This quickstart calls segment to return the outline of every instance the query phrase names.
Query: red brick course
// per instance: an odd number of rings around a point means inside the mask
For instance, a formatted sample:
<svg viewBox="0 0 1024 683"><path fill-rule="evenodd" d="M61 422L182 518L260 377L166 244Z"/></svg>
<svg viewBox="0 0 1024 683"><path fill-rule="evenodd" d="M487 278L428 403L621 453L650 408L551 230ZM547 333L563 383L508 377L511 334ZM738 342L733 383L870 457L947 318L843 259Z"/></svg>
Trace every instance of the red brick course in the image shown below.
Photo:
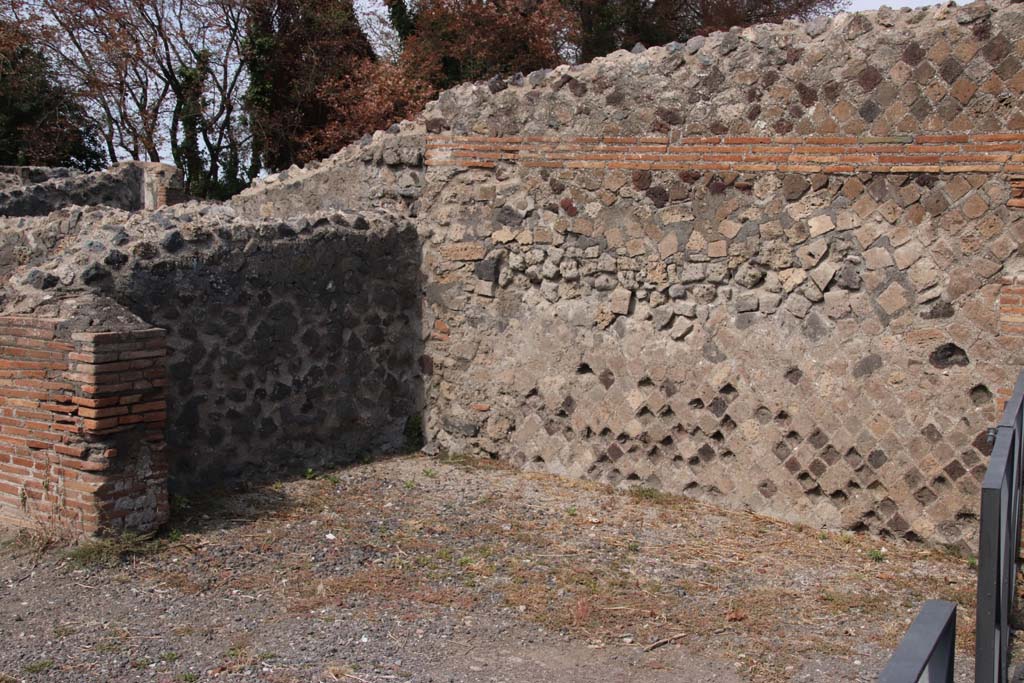
<svg viewBox="0 0 1024 683"><path fill-rule="evenodd" d="M560 137L516 136L505 137L428 135L426 165L435 167L494 168L500 163L514 163L528 168L751 172L776 172L841 174L872 173L972 173L1024 175L1024 133L992 134L927 134L885 137L817 136L807 138L731 136L693 137L666 135L639 137ZM1014 178L1010 207L1024 208L1024 178Z"/></svg>
<svg viewBox="0 0 1024 683"><path fill-rule="evenodd" d="M999 300L1000 326L1000 334L1024 335L1024 276L1007 276L1002 278Z"/></svg>
<svg viewBox="0 0 1024 683"><path fill-rule="evenodd" d="M0 316L0 522L23 526L53 526L77 534L93 534L110 530L147 530L158 527L167 517L166 466L163 460L165 353L164 330L148 329L111 333L65 333L60 320L36 317Z"/></svg>

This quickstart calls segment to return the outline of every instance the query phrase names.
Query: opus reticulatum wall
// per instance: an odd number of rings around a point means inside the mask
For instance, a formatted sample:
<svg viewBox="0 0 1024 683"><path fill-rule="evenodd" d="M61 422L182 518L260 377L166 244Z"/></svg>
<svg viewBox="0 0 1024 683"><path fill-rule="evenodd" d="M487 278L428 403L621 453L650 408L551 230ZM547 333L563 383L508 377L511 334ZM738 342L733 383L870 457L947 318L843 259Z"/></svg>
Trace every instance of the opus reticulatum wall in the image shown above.
<svg viewBox="0 0 1024 683"><path fill-rule="evenodd" d="M980 483L988 451L985 433L1022 362L1018 246L1024 227L1024 12L1020 6L976 3L967 7L852 15L802 26L756 27L633 54L619 53L593 63L446 93L425 115L427 175L418 218L430 234L424 265L442 285L426 295L435 326L427 348L435 367L429 425L450 448L470 447L535 468L625 485L646 485L752 509L792 520L971 545Z"/></svg>
<svg viewBox="0 0 1024 683"><path fill-rule="evenodd" d="M238 416L273 428L273 450L320 458L333 434L387 423L392 434L422 411L425 436L434 447L489 455L539 469L626 486L651 486L793 520L970 546L975 542L978 486L989 455L985 434L1024 359L1024 263L1024 4L1006 1L899 11L889 10L729 31L657 48L618 52L593 62L462 86L442 94L419 118L377 133L329 159L265 179L223 206L192 204L150 215L73 210L80 248L29 250L5 290L8 312L24 315L72 296L103 294L168 333L170 467L184 485L205 476L236 478L272 455L258 451L247 461L229 453L247 449ZM320 263L325 234L350 234L351 215L327 227L340 208L365 211L378 244L356 260ZM239 372L276 333L262 323L273 310L296 320L274 375ZM350 382L362 365L331 360L369 357L385 382L381 390ZM71 208L21 222L22 234L41 235ZM233 374L224 393L198 379L201 367ZM287 429L292 418L312 414L323 428ZM248 341L224 343L238 328Z"/></svg>

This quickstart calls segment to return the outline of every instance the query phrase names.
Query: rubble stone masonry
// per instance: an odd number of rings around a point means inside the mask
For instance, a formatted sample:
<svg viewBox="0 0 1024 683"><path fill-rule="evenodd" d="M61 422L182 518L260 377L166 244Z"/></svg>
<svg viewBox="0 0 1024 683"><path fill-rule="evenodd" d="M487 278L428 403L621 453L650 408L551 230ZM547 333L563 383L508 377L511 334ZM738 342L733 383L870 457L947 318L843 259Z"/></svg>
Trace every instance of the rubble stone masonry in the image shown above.
<svg viewBox="0 0 1024 683"><path fill-rule="evenodd" d="M226 204L187 204L150 213L74 207L0 223L0 235L20 248L18 259L1 259L6 312L25 317L72 297L105 295L168 335L170 470L181 486L243 476L267 464L376 447L366 434L387 434L390 445L421 417L431 447L506 459L523 467L598 480L617 487L648 486L809 524L865 530L970 547L976 543L979 484L989 458L986 437L1024 359L1024 4L1002 0L898 11L890 10L733 30L662 47L615 53L590 63L492 79L443 92L419 117L368 137L329 159L265 178Z"/></svg>
<svg viewBox="0 0 1024 683"><path fill-rule="evenodd" d="M150 212L76 208L74 234L84 247L47 252L15 271L7 287L8 309L20 326L36 320L57 332L42 358L20 359L21 347L0 348L0 361L12 368L0 396L19 399L22 388L57 392L54 396L31 395L55 411L57 436L78 443L81 436L119 439L116 459L91 446L84 462L61 460L61 468L77 466L96 482L92 504L105 511L131 487L113 483L115 470L93 464L93 459L144 469L138 476L150 480L149 457L154 454L152 479L162 493L148 492L165 502L168 490L187 492L236 480L280 476L329 463L349 462L367 452L387 452L415 440L423 398L418 361L423 349L419 334L419 249L416 231L403 219L387 215L338 212L254 223L237 217L230 208L191 203ZM51 512L49 503L21 508L22 499L40 495L38 482L25 484L21 468L10 473L11 498L0 500L5 515L25 520ZM45 448L53 439L40 434L30 444L17 443L19 461L43 470L66 451ZM68 310L79 320L97 320L96 296L120 313L99 318L104 327L61 336ZM47 234L68 222L66 209L22 224L28 234ZM102 516L80 526L89 532L118 525ZM145 329L124 331L122 320L145 321ZM130 529L147 528L151 520L130 516ZM158 428L160 449L148 444ZM159 397L143 392L149 382ZM165 518L165 506L152 519Z"/></svg>
<svg viewBox="0 0 1024 683"><path fill-rule="evenodd" d="M426 178L417 210L429 236L424 264L438 288L426 291L434 379L428 403L430 435L454 449L473 449L535 468L627 486L651 486L804 522L971 545L976 541L978 487L989 455L985 435L1021 366L1021 242L1024 175L1024 13L1011 3L842 16L829 22L736 30L673 45L445 93L424 115Z"/></svg>

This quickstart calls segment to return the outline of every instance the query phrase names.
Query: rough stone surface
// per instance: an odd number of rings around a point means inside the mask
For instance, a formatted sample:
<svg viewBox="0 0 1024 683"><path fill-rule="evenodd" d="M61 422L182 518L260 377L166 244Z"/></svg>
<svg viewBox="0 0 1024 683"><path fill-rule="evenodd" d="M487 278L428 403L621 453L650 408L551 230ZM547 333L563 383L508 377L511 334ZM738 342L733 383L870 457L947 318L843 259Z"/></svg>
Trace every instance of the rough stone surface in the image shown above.
<svg viewBox="0 0 1024 683"><path fill-rule="evenodd" d="M571 254L578 262L579 280L532 280L514 271L491 301L468 295L452 307L431 306L424 316L445 319L453 335L478 343L474 363L463 368L441 360L428 400L427 435L453 451L475 450L534 468L626 486L648 485L796 520L971 545L976 531L978 486L987 457L975 437L997 419L996 400L971 401L971 387L1008 388L1023 360L1015 342L1001 340L997 325L1000 278L1017 272L1022 213L1007 205L1008 178L997 173L858 173L636 171L601 168L552 168L513 159L490 168L465 168L430 150L418 220L432 236L423 261L428 279L448 271L431 246L470 235L492 245L477 217L525 195L539 208L569 198L577 212L528 212L521 226L534 238L505 244L510 262L529 250L542 250L544 260ZM1024 131L1021 103L1024 11L1004 1L980 19L986 31L975 31L947 7L843 16L810 25L802 38L788 27L753 27L738 41L719 34L693 41L678 53L653 47L636 56L618 52L572 73L591 87L585 98L525 87L485 98L477 86L461 86L428 107L431 117L444 117L455 136L649 136L666 128L658 110L680 113L668 130L669 145L688 136L855 136L895 141L909 135ZM443 419L452 414L476 420L481 428L471 440L446 431ZM940 369L928 360L947 342L963 347L970 364L939 354ZM635 293L630 313L610 299L609 278L620 301L623 287ZM958 98L954 67L976 87L971 96ZM431 357L448 359L450 342L427 344ZM475 186L495 187L490 206L478 203ZM477 400L492 406L489 414L473 416L467 406ZM920 430L929 423L942 435L933 443ZM604 102L609 92L624 93L619 105ZM666 188L669 200L650 195L650 188Z"/></svg>
<svg viewBox="0 0 1024 683"><path fill-rule="evenodd" d="M621 51L587 64L535 72L522 80L464 85L443 93L419 118L372 135L327 160L266 178L225 205L198 206L141 217L102 210L65 209L38 220L6 218L0 233L22 249L5 263L7 308L24 311L70 293L103 292L170 334L171 449L191 449L232 464L268 433L267 452L319 452L342 424L365 426L384 414L389 426L423 406L425 434L434 448L495 456L519 465L624 486L645 485L793 520L972 546L976 540L978 487L988 455L980 434L997 419L998 403L1023 363L1024 289L1018 246L1024 235L1024 185L1014 178L1024 153L1024 6L1004 0L962 12L953 6L839 16L828 22L757 27L690 40L684 47ZM745 155L796 144L785 163L748 163ZM361 358L382 358L373 388L362 385ZM332 217L346 207L363 212L335 227ZM322 406L343 403L340 416ZM203 385L207 368L219 380Z"/></svg>
<svg viewBox="0 0 1024 683"><path fill-rule="evenodd" d="M319 463L349 461L364 452L403 448L408 430L417 431L422 394L418 300L419 245L416 233L405 220L385 214L323 213L287 220L240 220L231 207L190 203L150 213L87 208L77 236L81 248L58 251L24 276L14 275L8 293L8 312L37 315L69 296L101 292L147 322L166 331L169 352L167 438L172 486L179 491L274 472L299 471ZM37 219L34 230L47 231L63 212ZM451 295L439 284L435 294L441 300ZM480 274L490 275L487 266L478 264Z"/></svg>

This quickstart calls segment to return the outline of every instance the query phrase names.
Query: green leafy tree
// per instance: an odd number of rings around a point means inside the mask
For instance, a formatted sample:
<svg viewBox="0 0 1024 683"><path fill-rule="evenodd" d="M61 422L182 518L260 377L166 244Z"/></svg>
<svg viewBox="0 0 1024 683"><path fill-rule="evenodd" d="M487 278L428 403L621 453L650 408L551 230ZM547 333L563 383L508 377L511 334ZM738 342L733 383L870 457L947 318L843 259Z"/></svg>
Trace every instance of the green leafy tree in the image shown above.
<svg viewBox="0 0 1024 683"><path fill-rule="evenodd" d="M404 0L387 0L387 5L388 17L392 26L400 41L404 43L407 38L412 35L415 30L416 20L416 13L414 8Z"/></svg>
<svg viewBox="0 0 1024 683"><path fill-rule="evenodd" d="M206 66L204 56L200 55L199 63L193 67L180 67L177 71L176 82L179 95L175 101L171 124L172 154L176 165L183 170L188 184L188 191L195 196L205 196L207 192L207 179L204 173L205 162L200 149L200 139L203 123L203 84Z"/></svg>
<svg viewBox="0 0 1024 683"><path fill-rule="evenodd" d="M72 91L61 84L43 54L30 44L27 37L7 23L0 26L0 165L17 165L68 166L84 170L96 170L104 167L105 161L96 130L87 119L83 105Z"/></svg>

